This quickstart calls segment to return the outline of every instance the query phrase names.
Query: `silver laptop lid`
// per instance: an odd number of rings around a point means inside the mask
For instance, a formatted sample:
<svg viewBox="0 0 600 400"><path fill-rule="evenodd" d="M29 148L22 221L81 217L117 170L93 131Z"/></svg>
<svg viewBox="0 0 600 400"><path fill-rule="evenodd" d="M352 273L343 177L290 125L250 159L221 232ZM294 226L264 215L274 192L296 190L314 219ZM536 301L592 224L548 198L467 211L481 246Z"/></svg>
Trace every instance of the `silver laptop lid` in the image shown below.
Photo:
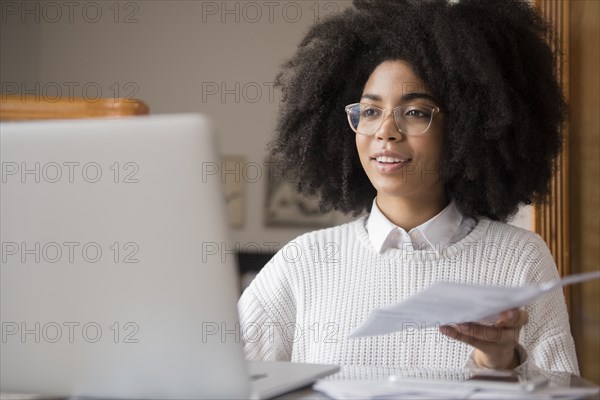
<svg viewBox="0 0 600 400"><path fill-rule="evenodd" d="M212 125L200 115L166 115L109 120L54 121L0 124L2 169L1 216L2 260L0 282L2 336L0 378L2 391L32 392L53 395L154 398L247 397L249 389L240 339L235 337L237 289L233 258L221 256L227 241L226 219L219 175L206 173L219 165Z"/></svg>

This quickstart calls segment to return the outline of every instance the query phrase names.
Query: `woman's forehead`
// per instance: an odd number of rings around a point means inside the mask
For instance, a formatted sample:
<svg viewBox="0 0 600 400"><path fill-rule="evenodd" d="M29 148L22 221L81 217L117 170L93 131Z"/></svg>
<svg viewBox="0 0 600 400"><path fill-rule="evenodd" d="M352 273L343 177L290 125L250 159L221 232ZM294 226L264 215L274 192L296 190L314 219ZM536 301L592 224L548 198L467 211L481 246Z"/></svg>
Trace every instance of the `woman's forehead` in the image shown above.
<svg viewBox="0 0 600 400"><path fill-rule="evenodd" d="M369 99L375 101L382 101L386 98L394 98L394 100L410 100L416 97L426 97L430 95L432 100L434 100L430 90L422 79L414 73L413 69L407 62L400 60L382 62L376 67L371 74L368 79L363 90L362 98ZM421 94L425 96L415 96L415 94Z"/></svg>

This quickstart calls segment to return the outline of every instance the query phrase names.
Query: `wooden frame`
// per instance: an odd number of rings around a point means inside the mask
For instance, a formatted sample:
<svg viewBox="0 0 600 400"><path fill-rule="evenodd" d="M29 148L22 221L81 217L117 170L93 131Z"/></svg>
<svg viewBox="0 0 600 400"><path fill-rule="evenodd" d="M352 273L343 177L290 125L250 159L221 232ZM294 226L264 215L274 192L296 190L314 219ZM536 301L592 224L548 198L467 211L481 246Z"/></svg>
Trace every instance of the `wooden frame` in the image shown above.
<svg viewBox="0 0 600 400"><path fill-rule="evenodd" d="M569 124L565 122L563 128L563 150L556 162L555 171L551 183L550 203L543 205L535 205L533 209L533 230L541 235L547 244L554 258L561 276L569 275L571 271L570 257L569 178ZM562 55L555 62L556 71L565 99L569 102L569 5L568 1L556 0L534 0L534 4L553 29L553 35L550 39L550 45ZM570 311L570 294L568 286L565 291L567 305Z"/></svg>

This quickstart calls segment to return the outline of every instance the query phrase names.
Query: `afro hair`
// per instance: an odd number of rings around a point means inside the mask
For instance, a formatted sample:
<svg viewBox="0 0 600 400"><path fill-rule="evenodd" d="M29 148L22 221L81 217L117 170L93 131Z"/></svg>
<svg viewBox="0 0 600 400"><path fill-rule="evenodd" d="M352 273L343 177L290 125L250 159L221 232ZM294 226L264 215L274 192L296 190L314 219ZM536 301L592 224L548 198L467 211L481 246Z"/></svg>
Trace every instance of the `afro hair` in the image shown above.
<svg viewBox="0 0 600 400"><path fill-rule="evenodd" d="M319 196L322 211L337 210L356 215L370 208L376 193L360 164L353 132L347 124L344 106L359 100L369 75L382 61L405 60L427 85L446 112L443 153L439 171L447 193L453 197L463 214L475 218L483 216L503 222L517 211L519 205L543 202L548 194L555 159L561 149L561 128L566 108L554 69L556 55L549 44L551 30L539 14L525 1L487 0L465 0L454 2L443 0L353 0L353 6L312 26L300 44L294 56L283 64L275 82L283 94L275 135L270 145L271 156L283 173L294 171L296 188L305 195Z"/></svg>

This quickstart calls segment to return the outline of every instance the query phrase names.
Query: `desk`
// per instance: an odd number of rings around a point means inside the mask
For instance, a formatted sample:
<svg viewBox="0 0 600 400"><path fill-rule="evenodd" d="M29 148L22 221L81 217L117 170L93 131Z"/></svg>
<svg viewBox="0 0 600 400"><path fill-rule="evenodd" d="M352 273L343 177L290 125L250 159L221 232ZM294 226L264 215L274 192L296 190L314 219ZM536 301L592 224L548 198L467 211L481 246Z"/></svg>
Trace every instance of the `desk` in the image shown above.
<svg viewBox="0 0 600 400"><path fill-rule="evenodd" d="M306 387L286 394L278 397L277 400L330 400L331 398L324 394L314 390L310 387ZM570 387L598 387L595 384L578 376L567 374L564 375L568 382ZM0 394L0 400L14 400L18 399L39 400L45 399L60 400L68 400L65 398L52 398L40 396L18 397L11 395ZM360 376L369 376L373 372L362 368L361 370L356 370ZM585 398L591 400L600 400L600 393L594 396ZM338 378L343 379L343 375L336 374ZM337 378L334 374L333 379ZM340 373L343 374L344 370ZM353 371L349 374L352 375Z"/></svg>
<svg viewBox="0 0 600 400"><path fill-rule="evenodd" d="M361 367L356 367L349 369L347 367L338 373L332 376L331 379L370 379L374 380L378 379L384 382L389 375L394 374L398 376L430 378L440 374L446 379L451 379L452 374L458 379L462 379L464 374L469 372L463 370L451 371L402 370L396 370L376 369ZM597 387L599 386L587 380L575 375L564 373L552 376L544 374L546 377L550 378L553 382L562 386L577 387ZM332 398L309 387L288 393L277 398L277 400L289 400L293 399L306 400L328 400ZM584 397L585 399L594 400L600 400L600 393L593 396Z"/></svg>

